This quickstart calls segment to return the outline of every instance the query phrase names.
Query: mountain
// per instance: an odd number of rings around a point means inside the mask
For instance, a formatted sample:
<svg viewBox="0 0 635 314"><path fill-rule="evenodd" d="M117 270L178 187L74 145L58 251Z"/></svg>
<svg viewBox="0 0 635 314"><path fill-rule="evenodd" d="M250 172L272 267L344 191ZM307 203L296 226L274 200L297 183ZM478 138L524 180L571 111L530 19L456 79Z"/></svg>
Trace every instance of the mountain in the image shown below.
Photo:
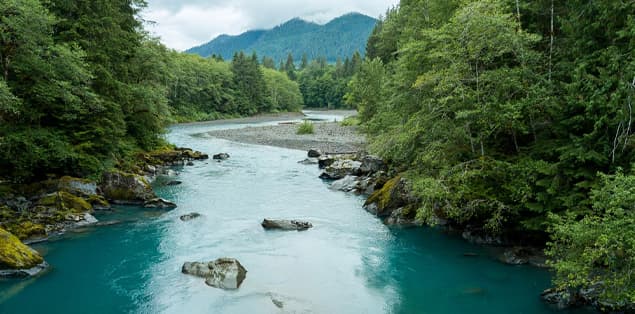
<svg viewBox="0 0 635 314"><path fill-rule="evenodd" d="M299 61L305 52L310 60L323 56L330 62L335 62L338 57L343 58L351 56L356 50L364 54L366 42L375 25L377 20L368 16L357 13L350 13L334 19L326 24L322 25L295 18L269 30L252 30L236 36L222 35L205 44L187 50L186 52L207 57L213 54L220 55L227 60L231 59L236 51L244 51L248 53L256 52L260 57L265 56L273 58L277 63L281 60L286 60L288 53L292 53L295 61Z"/></svg>

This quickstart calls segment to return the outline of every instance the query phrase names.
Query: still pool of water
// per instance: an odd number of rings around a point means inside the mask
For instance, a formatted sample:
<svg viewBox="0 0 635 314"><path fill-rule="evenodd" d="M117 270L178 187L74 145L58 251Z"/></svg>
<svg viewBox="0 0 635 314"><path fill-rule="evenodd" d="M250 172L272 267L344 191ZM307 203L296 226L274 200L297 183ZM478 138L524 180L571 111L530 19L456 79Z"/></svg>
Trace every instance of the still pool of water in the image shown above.
<svg viewBox="0 0 635 314"><path fill-rule="evenodd" d="M211 153L228 152L233 157L222 163L210 161L179 169L182 185L156 188L158 194L180 205L173 211L151 211L130 207L119 207L112 213L99 213L99 220L119 220L120 224L74 231L57 240L35 246L52 266L48 273L36 279L0 281L0 313L30 314L41 313L488 313L562 313L540 302L539 293L549 286L550 275L547 271L526 266L509 266L498 263L487 250L436 230L390 228L362 209L363 197L328 190L328 183L319 180L317 167L297 164L306 154L302 151L242 144L196 135L207 130L245 125L196 124L173 127L167 138L175 144ZM187 261L207 261L226 256L238 258L249 272L239 291L225 291L207 287L202 279L180 274L181 265ZM305 232L265 232L258 223L264 218L307 218L315 227ZM201 213L203 217L187 222L179 221L179 216L191 212ZM271 299L282 301L284 307L278 308ZM464 257L465 252L478 253L477 257Z"/></svg>

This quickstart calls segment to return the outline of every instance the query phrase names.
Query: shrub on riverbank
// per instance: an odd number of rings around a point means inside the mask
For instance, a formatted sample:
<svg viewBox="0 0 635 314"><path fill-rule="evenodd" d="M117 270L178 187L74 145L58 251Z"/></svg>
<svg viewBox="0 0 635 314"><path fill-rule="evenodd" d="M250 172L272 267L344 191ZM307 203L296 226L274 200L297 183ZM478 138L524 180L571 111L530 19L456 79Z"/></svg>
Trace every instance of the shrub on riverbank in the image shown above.
<svg viewBox="0 0 635 314"><path fill-rule="evenodd" d="M312 122L308 121L305 121L298 125L298 127L297 134L302 135L310 134L314 134L314 126Z"/></svg>

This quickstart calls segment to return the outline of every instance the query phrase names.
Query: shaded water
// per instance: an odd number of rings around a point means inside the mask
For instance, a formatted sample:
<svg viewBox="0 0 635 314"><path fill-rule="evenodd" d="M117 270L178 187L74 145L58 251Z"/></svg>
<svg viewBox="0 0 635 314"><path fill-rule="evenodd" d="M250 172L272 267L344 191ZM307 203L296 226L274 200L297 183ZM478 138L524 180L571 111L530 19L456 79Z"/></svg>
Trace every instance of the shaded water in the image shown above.
<svg viewBox="0 0 635 314"><path fill-rule="evenodd" d="M301 165L296 162L306 157L304 151L240 144L193 134L216 128L237 127L242 125L197 124L173 127L168 137L175 144L211 153L228 152L233 157L222 164L211 161L180 169L181 186L157 187L158 194L179 204L179 208L168 213L125 207L97 216L102 220L122 220L121 224L71 233L56 241L35 246L53 267L49 273L37 279L0 281L0 313L395 313L549 313L558 312L539 301L539 292L549 286L549 272L531 267L515 267L499 264L485 249L430 229L409 229L389 228L361 208L362 197L328 190L327 183L318 180L318 167ZM238 291L225 291L207 287L202 279L180 274L180 268L184 261L206 261L225 256L238 258L248 271L246 280ZM315 227L305 232L265 232L258 224L264 218L298 218L310 220ZM178 216L195 211L202 214L201 218L187 222L179 221ZM274 306L272 299L283 301L283 309ZM465 252L477 253L478 257L464 257Z"/></svg>

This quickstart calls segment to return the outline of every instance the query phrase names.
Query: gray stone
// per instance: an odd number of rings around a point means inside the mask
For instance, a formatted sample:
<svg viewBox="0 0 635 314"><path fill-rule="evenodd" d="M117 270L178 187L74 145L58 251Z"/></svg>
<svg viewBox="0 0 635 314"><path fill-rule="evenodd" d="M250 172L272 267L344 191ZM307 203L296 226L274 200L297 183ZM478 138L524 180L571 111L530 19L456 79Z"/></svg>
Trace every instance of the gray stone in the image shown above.
<svg viewBox="0 0 635 314"><path fill-rule="evenodd" d="M320 169L324 169L334 163L336 159L334 157L330 156L320 156L318 159L318 165Z"/></svg>
<svg viewBox="0 0 635 314"><path fill-rule="evenodd" d="M317 158L321 156L322 156L322 152L318 149L313 148L308 151L307 156L310 158Z"/></svg>
<svg viewBox="0 0 635 314"><path fill-rule="evenodd" d="M74 218L75 222L76 221L75 225L79 227L97 224L99 221L92 215L88 213L84 213L86 214L81 214ZM78 217L80 216L82 217L78 220L75 219Z"/></svg>
<svg viewBox="0 0 635 314"><path fill-rule="evenodd" d="M384 161L380 158L376 156L370 155L368 155L363 157L361 162L360 170L362 174L368 174L386 170L386 165Z"/></svg>
<svg viewBox="0 0 635 314"><path fill-rule="evenodd" d="M282 220L264 219L261 224L263 228L268 229L276 229L288 231L303 231L313 227L311 223L309 222L293 220Z"/></svg>
<svg viewBox="0 0 635 314"><path fill-rule="evenodd" d="M359 182L359 177L350 175L348 175L343 178L336 181L332 182L329 188L333 190L348 192L354 191L357 189Z"/></svg>
<svg viewBox="0 0 635 314"><path fill-rule="evenodd" d="M182 184L182 181L178 181L174 180L173 181L169 181L166 183L164 184L167 186L174 186Z"/></svg>
<svg viewBox="0 0 635 314"><path fill-rule="evenodd" d="M101 189L106 198L118 204L130 204L137 205L142 204L157 197L154 193L147 179L141 176L135 174L119 172L106 172L102 178Z"/></svg>
<svg viewBox="0 0 635 314"><path fill-rule="evenodd" d="M324 171L319 177L323 179L337 180L341 179L348 175L359 175L360 173L361 162L356 161L348 159L343 159L339 160L335 160L331 165L326 167Z"/></svg>
<svg viewBox="0 0 635 314"><path fill-rule="evenodd" d="M223 289L238 289L246 277L247 270L242 266L238 260L231 258L219 258L217 260L205 263L197 262L186 262L182 267L182 273L204 278L206 279L205 283L210 286Z"/></svg>

